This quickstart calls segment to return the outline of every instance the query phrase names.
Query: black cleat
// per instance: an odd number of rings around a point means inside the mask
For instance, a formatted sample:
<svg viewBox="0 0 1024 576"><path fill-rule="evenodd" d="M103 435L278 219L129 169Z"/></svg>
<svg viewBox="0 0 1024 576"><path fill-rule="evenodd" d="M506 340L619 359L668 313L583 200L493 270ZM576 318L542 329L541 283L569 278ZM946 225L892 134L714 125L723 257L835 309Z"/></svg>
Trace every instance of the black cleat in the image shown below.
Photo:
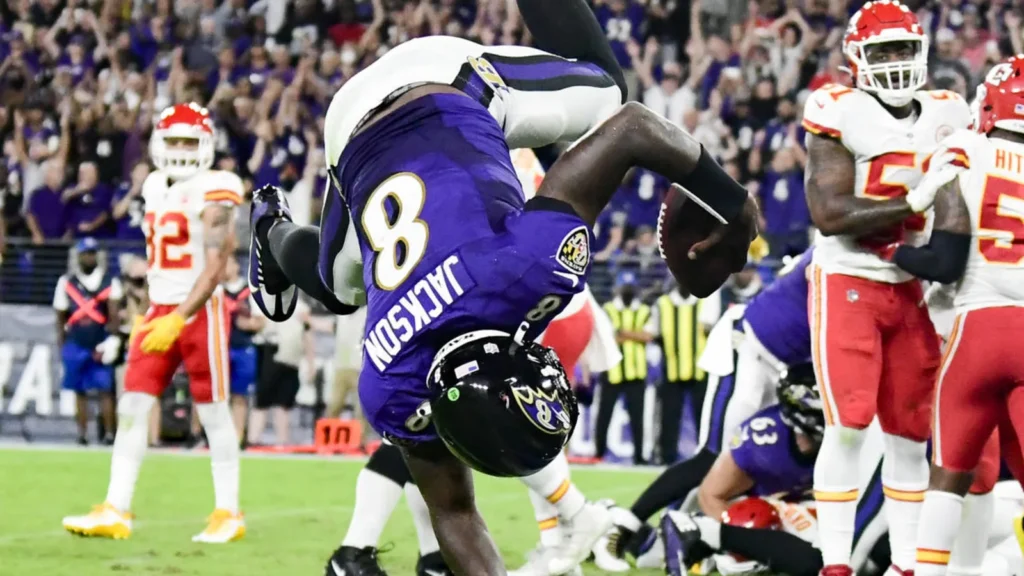
<svg viewBox="0 0 1024 576"><path fill-rule="evenodd" d="M275 322L282 322L290 317L295 308L297 300L297 292L274 258L269 248L269 225L263 225L265 220L278 220L291 221L290 211L283 192L275 186L266 185L254 191L250 216L251 233L249 259L248 283L252 297L265 316Z"/></svg>
<svg viewBox="0 0 1024 576"><path fill-rule="evenodd" d="M690 515L679 511L669 511L662 518L660 525L665 552L666 574L674 576L684 576L688 574L689 567L711 556L713 552L711 548L701 540L701 534L699 528Z"/></svg>
<svg viewBox="0 0 1024 576"><path fill-rule="evenodd" d="M373 547L358 548L342 545L335 551L327 563L325 570L325 576L387 576L386 572L380 567L377 556L377 549Z"/></svg>
<svg viewBox="0 0 1024 576"><path fill-rule="evenodd" d="M416 576L454 576L453 572L449 569L443 557L439 551L436 551L423 556L420 556L416 566Z"/></svg>

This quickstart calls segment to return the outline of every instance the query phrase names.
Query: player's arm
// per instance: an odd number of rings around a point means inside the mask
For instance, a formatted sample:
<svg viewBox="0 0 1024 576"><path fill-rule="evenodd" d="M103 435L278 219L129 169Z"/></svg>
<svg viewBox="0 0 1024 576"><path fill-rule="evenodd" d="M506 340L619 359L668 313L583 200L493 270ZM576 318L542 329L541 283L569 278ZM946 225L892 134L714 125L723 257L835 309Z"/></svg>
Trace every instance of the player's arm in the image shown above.
<svg viewBox="0 0 1024 576"><path fill-rule="evenodd" d="M698 501L703 514L713 518L721 518L722 513L726 511L730 500L750 490L754 484L753 480L737 465L730 451L726 450L719 455L711 469L701 483L698 489Z"/></svg>
<svg viewBox="0 0 1024 576"><path fill-rule="evenodd" d="M805 179L806 199L814 226L824 235L864 235L901 222L915 213L910 204L904 197L881 200L856 197L854 193L855 165L853 156L838 139L807 133L807 151L808 159Z"/></svg>
<svg viewBox="0 0 1024 576"><path fill-rule="evenodd" d="M953 283L962 276L967 264L972 236L971 220L968 208L960 190L959 179L955 178L940 188L935 199L935 221L932 233L928 244L918 247L902 245L897 248L893 256L893 262L902 269L920 278L945 284Z"/></svg>
<svg viewBox="0 0 1024 576"><path fill-rule="evenodd" d="M232 256L236 243L233 222L233 207L218 203L206 205L201 216L205 241L205 266L199 277L185 301L177 307L176 312L184 318L189 318L202 308L216 289L224 273L228 259Z"/></svg>
<svg viewBox="0 0 1024 576"><path fill-rule="evenodd" d="M617 189L627 171L635 166L651 170L681 185L727 223L737 223L754 237L756 233L757 205L744 188L727 175L697 140L678 127L640 104L631 102L624 105L609 118L580 140L559 159L545 177L536 196L553 198L569 204L583 220L592 226ZM715 242L710 242L698 249L705 249ZM719 240L725 233L716 231Z"/></svg>

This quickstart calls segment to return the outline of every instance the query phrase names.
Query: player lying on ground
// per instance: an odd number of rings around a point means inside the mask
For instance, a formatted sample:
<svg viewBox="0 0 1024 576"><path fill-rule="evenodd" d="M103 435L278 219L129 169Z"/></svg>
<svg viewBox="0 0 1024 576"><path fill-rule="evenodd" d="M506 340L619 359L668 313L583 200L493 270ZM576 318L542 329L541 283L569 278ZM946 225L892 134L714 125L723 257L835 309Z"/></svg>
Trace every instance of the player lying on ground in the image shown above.
<svg viewBox="0 0 1024 576"><path fill-rule="evenodd" d="M727 310L710 334L699 365L708 372L709 384L701 419L700 441L696 455L667 468L640 496L626 514L616 513L616 532L612 534L605 550L595 549L595 562L606 571L622 571L622 564L616 561L627 553L638 559L638 566L647 567L647 561L642 558L647 551L655 550L654 564L660 563L660 552L653 546L654 528L645 522L655 514L675 502L683 501L700 485L731 435L759 410L776 402L776 383L785 366L809 362L810 340L807 312L807 286L806 271L813 253L809 250L781 271L779 278L760 293L747 306L737 305Z"/></svg>
<svg viewBox="0 0 1024 576"><path fill-rule="evenodd" d="M1017 55L993 67L978 88L975 103L974 131L960 130L944 140L942 146L956 155L953 163L960 171L939 193L948 200L936 204L935 230L927 247L899 247L894 259L902 268L922 278L950 282L956 280L954 305L957 316L940 366L933 435L935 457L918 532L916 576L940 576L946 574L972 475L984 453L1001 442L1003 457L1018 480L1024 480L1024 457L1020 451L1024 434L1024 360L1018 350L1024 334L1024 232L1020 227L1024 213L1019 204L1024 195L1024 167L1019 159L1024 152L1024 55ZM950 277L938 278L935 271L952 270Z"/></svg>
<svg viewBox="0 0 1024 576"><path fill-rule="evenodd" d="M404 43L347 82L329 107L326 120L326 150L332 182L319 229L291 224L282 192L267 187L254 196L250 281L258 303L271 320L288 316L298 286L337 313L351 312L364 288L369 309L365 345L368 362L360 377L360 398L370 424L402 449L412 475L426 500L444 556L455 573L476 576L505 573L499 554L475 506L468 464L492 475L522 476L538 471L560 453L573 427L578 410L557 357L531 341L584 284L589 260L589 229L628 169L638 164L666 176L699 196L727 221L692 249L699 254L719 242L748 243L756 236L756 204L691 137L638 104L619 107L625 93L624 77L592 13L583 1L519 0L523 16L536 41L559 56L523 47L485 47L456 38L430 37ZM534 199L525 204L508 149L575 139L597 126L554 165Z"/></svg>
<svg viewBox="0 0 1024 576"><path fill-rule="evenodd" d="M124 392L118 404L118 430L112 454L110 480L106 500L88 515L63 518L64 527L75 534L121 538L129 537L132 528L131 501L147 443L147 425L151 408L161 395L180 364L184 364L197 411L209 442L216 506L206 529L192 540L217 544L242 538L246 530L238 504L239 470L239 446L228 403L228 320L220 282L235 246L234 208L242 201L242 182L236 175L213 169L215 133L207 111L193 104L178 104L161 113L151 141L151 157L158 169L148 176L141 189L147 209L144 230L147 239L149 308L142 325L133 332L128 353Z"/></svg>
<svg viewBox="0 0 1024 576"><path fill-rule="evenodd" d="M721 521L677 511L669 511L662 522L667 557L677 559L674 566L684 566L688 560L702 557L713 546L717 551L708 562L723 576L770 573L782 576L815 576L821 563L821 556L817 546L817 522L814 515L814 502L790 502L768 497L751 497L732 502ZM985 517L986 524L978 526L978 531L989 536L980 540L980 561L974 568L950 567L950 575L1018 576L1024 572L1024 559L1013 533L1012 519L1024 506L1024 494L1016 481L996 483L995 491L996 512ZM860 531L864 535L856 542L859 549L862 537L875 542L869 561L857 561L858 573L867 576L880 574L890 561L883 525L882 532L876 534L877 529ZM680 576L687 575L687 570L670 567L669 574ZM963 550L957 546L956 557Z"/></svg>

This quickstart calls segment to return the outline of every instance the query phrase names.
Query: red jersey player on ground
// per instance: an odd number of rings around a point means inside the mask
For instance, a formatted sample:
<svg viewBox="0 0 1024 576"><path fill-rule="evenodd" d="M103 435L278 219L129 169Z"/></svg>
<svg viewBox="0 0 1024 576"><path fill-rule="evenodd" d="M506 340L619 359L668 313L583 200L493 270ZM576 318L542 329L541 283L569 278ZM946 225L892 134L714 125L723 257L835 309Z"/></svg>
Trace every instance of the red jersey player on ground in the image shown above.
<svg viewBox="0 0 1024 576"><path fill-rule="evenodd" d="M846 576L853 573L849 565L857 503L858 458L867 425L877 416L885 433L886 463L883 474L893 562L889 575L913 569L918 516L929 478L924 445L930 434L931 399L939 357L937 337L922 301L921 283L889 261L896 245L921 243L928 211L944 178L954 177L947 169L922 177L924 163L942 138L970 123L968 104L952 92L919 90L926 84L928 41L913 13L896 0L866 3L852 18L843 45L856 88L828 85L811 94L805 106L804 127L808 130L807 201L818 235L813 260L809 310L812 333L812 352L828 424L817 462L814 479L826 576Z"/></svg>
<svg viewBox="0 0 1024 576"><path fill-rule="evenodd" d="M142 193L146 207L144 231L147 241L149 295L151 306L131 340L128 356L125 391L118 404L119 426L112 455L111 474L106 500L87 515L64 518L65 529L80 535L127 538L132 528L131 500L147 442L146 433L149 410L168 384L178 365L183 363L188 374L192 395L209 441L216 505L205 530L192 540L219 544L242 538L246 530L238 508L239 446L227 402L229 381L227 343L229 326L219 282L235 247L234 209L241 201L243 190L241 180L233 174L213 169L215 132L207 111L194 104L178 104L162 112L151 140L151 157L157 168L144 182Z"/></svg>
<svg viewBox="0 0 1024 576"><path fill-rule="evenodd" d="M901 266L916 274L915 259L919 268L967 268L955 289L954 304L956 316L939 371L933 438L934 465L918 531L917 576L941 576L947 573L951 549L958 534L967 486L984 453L997 453L990 461L999 462L994 431L1002 442L1002 455L1018 480L1024 480L1021 442L1024 438L1024 360L1019 349L1024 337L1024 54L994 66L976 92L974 131L961 130L944 140L942 145L962 155L966 168L945 187L956 200L957 218L936 225L936 233L959 239L959 243L918 248L901 248Z"/></svg>

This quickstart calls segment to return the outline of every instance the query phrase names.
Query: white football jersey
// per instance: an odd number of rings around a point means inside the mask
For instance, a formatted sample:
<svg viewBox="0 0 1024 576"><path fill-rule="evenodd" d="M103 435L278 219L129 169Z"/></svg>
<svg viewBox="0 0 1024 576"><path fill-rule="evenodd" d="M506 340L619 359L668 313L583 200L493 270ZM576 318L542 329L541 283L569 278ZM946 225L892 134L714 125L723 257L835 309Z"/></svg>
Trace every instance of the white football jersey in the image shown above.
<svg viewBox="0 0 1024 576"><path fill-rule="evenodd" d="M1024 306L1024 145L966 130L960 130L943 141L943 145L966 155L970 167L958 176L962 195L970 212L973 236L965 273L958 286L953 305L958 313L973 309L1002 306Z"/></svg>
<svg viewBox="0 0 1024 576"><path fill-rule="evenodd" d="M205 266L204 236L201 215L205 207L212 204L236 206L241 203L244 192L241 179L235 174L219 170L205 170L187 179L174 181L161 171L152 172L144 182L142 190L146 211L143 227L147 243L149 297L153 304L177 305L185 300Z"/></svg>
<svg viewBox="0 0 1024 576"><path fill-rule="evenodd" d="M803 126L809 133L838 139L854 156L856 172L854 194L859 197L885 199L903 196L921 180L925 160L937 149L938 142L958 129L966 128L971 120L969 106L959 95L948 91L920 91L914 96L920 107L918 116L897 120L871 95L861 90L838 85L826 85L813 93L805 103ZM813 261L827 272L838 273L889 283L908 281L913 277L898 268L882 254L898 242L919 245L926 242L928 223L923 215L912 217L890 231L860 238L844 235L829 236L817 235Z"/></svg>

